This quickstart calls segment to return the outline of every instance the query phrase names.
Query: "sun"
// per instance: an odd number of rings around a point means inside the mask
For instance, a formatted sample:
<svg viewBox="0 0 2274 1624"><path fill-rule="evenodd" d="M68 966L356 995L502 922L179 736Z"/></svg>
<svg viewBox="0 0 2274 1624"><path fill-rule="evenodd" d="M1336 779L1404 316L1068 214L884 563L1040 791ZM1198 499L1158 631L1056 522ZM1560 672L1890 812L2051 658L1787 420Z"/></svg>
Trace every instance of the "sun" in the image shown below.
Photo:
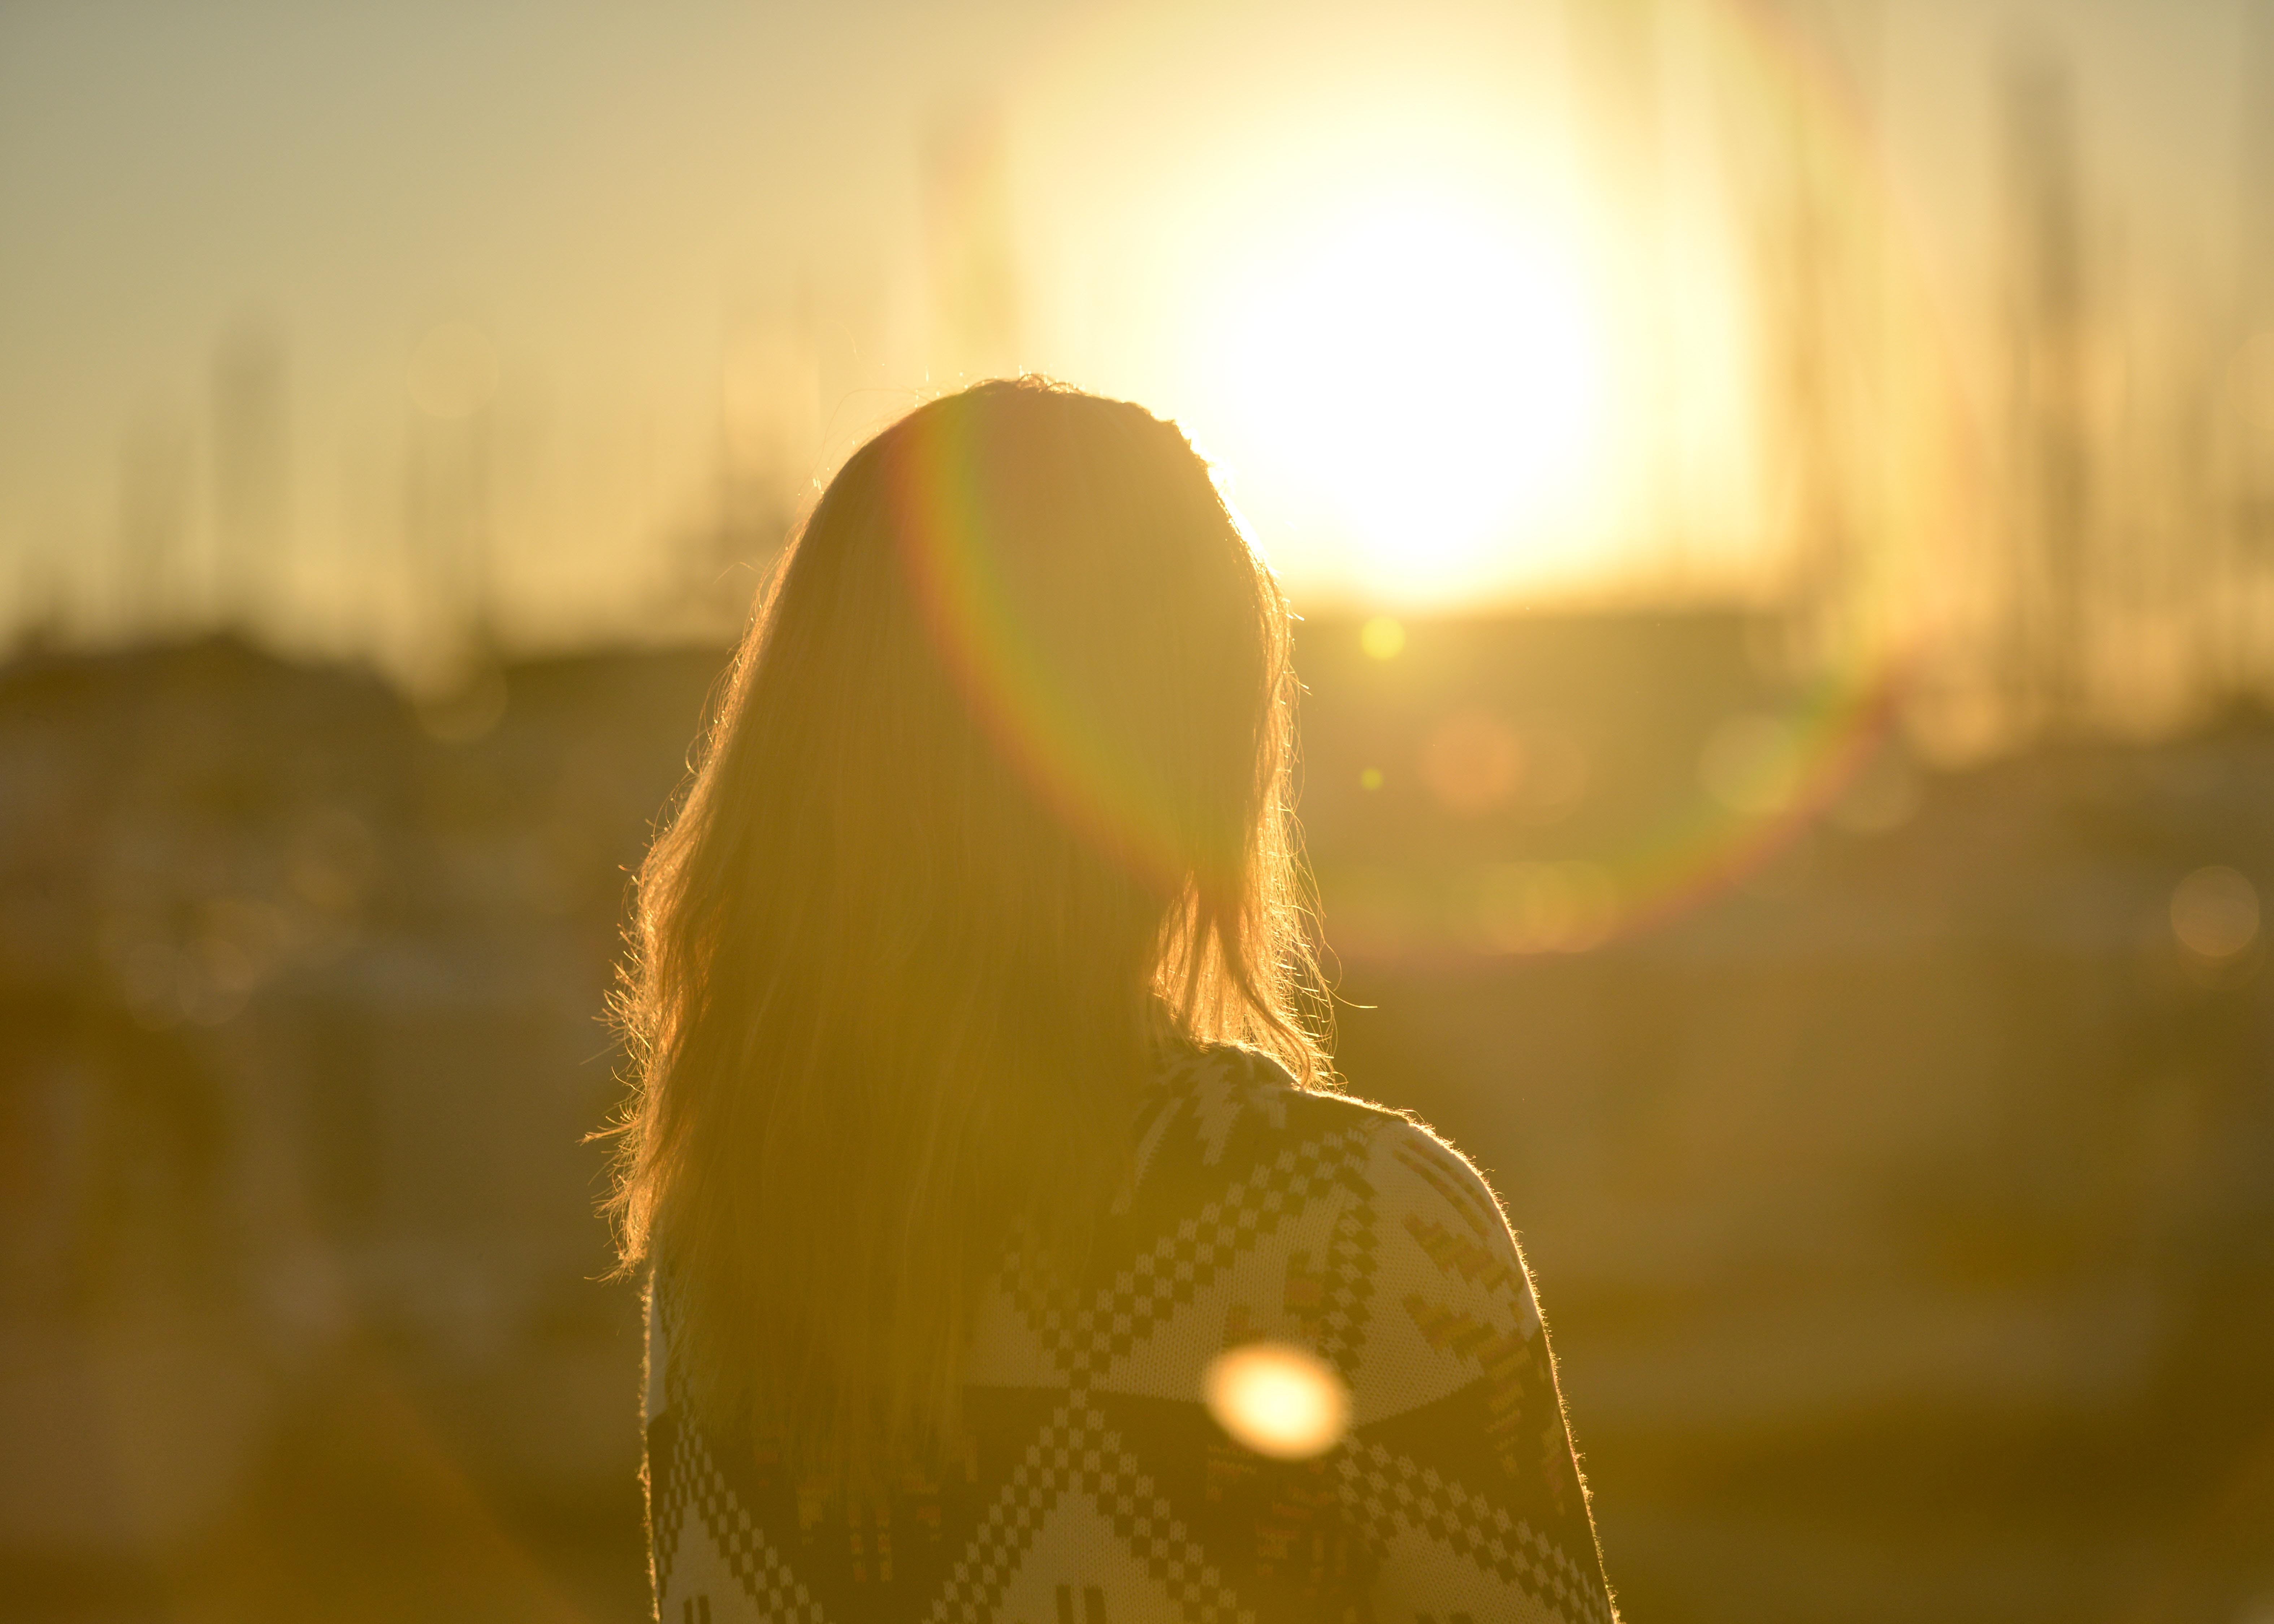
<svg viewBox="0 0 2274 1624"><path fill-rule="evenodd" d="M1231 278L1208 344L1216 416L1241 485L1346 554L1348 572L1368 596L1411 605L1472 598L1525 576L1525 553L1568 520L1598 474L1605 435L1606 340L1586 280L1570 247L1487 199L1407 190L1344 203L1288 230Z"/></svg>

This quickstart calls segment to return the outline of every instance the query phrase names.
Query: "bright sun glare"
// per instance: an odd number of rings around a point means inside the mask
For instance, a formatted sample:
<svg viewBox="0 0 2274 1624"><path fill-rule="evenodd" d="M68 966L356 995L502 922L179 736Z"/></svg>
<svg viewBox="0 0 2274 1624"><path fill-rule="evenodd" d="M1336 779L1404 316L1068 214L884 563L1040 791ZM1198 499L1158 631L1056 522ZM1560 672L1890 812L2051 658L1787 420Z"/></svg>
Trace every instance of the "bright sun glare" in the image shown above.
<svg viewBox="0 0 2274 1624"><path fill-rule="evenodd" d="M1459 197L1405 194L1345 207L1293 234L1237 286L1214 348L1238 471L1299 505L1304 524L1351 548L1355 572L1383 598L1438 601L1524 574L1517 555L1568 517L1597 470L1606 402L1604 337L1587 285L1569 251L1505 213Z"/></svg>
<svg viewBox="0 0 2274 1624"><path fill-rule="evenodd" d="M1321 1455L1341 1440L1350 1421L1350 1395L1335 1368L1306 1349L1276 1342L1243 1344L1216 1357L1203 1374L1203 1397L1211 1415L1234 1440L1255 1452L1276 1459L1303 1460Z"/></svg>

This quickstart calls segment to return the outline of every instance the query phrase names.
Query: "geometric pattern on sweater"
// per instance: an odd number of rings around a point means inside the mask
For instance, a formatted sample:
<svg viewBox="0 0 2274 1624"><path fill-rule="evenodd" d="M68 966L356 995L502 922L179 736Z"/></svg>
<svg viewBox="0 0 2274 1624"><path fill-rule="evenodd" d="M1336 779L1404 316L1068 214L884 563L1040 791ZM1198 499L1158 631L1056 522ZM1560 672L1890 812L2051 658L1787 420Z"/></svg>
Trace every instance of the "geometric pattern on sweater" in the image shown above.
<svg viewBox="0 0 2274 1624"><path fill-rule="evenodd" d="M1220 1046L1183 1055L1146 1094L1133 1177L1103 1214L1082 1278L1062 1283L1015 1249L981 1297L965 1374L965 1449L955 1469L871 1496L825 1492L791 1482L776 1457L681 1426L664 1311L650 1313L647 1449L652 1577L663 1624L1141 1624L1179 1620L1212 1624L1612 1624L1615 1617L1531 1280L1495 1198L1470 1163L1412 1120L1338 1094L1306 1092L1265 1056ZM1264 1338L1308 1348L1340 1372L1352 1400L1345 1440L1314 1462L1275 1462L1246 1451L1219 1430L1201 1402L1201 1372L1226 1348Z"/></svg>

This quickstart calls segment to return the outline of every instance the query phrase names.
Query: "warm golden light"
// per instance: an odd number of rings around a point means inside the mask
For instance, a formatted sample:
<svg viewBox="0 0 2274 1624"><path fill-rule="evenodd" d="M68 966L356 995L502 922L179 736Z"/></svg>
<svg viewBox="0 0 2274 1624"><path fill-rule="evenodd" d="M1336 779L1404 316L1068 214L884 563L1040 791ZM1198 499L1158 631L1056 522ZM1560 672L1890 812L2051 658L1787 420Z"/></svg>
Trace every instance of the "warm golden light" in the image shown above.
<svg viewBox="0 0 2274 1624"><path fill-rule="evenodd" d="M1515 954L1586 951L1608 940L1617 921L1618 899L1610 876L1598 866L1583 861L1523 861L1494 865L1478 874L1475 890L1478 922L1485 945L1494 951Z"/></svg>
<svg viewBox="0 0 2274 1624"><path fill-rule="evenodd" d="M1796 786L1800 764L1796 742L1788 726L1775 717L1744 713L1722 719L1707 736L1700 751L1698 780L1713 798L1732 812L1760 816L1776 811L1789 801Z"/></svg>
<svg viewBox="0 0 2274 1624"><path fill-rule="evenodd" d="M1341 1440L1349 1424L1350 1395L1337 1372L1317 1355L1287 1343L1255 1342L1232 1349L1216 1357L1204 1375L1204 1398L1211 1416L1236 1441L1259 1454L1282 1460L1306 1460L1324 1453Z"/></svg>
<svg viewBox="0 0 2274 1624"><path fill-rule="evenodd" d="M413 404L428 415L446 421L468 417L488 403L497 387L499 372L495 347L481 330L468 323L455 321L440 324L425 334L413 352L405 380Z"/></svg>
<svg viewBox="0 0 2274 1624"><path fill-rule="evenodd" d="M1604 335L1570 245L1480 199L1419 188L1344 205L1306 229L1296 228L1237 285L1213 349L1220 372L1216 387L1243 468L1275 489L1303 492L1315 508L1308 522L1353 553L1356 573L1381 596L1405 602L1442 601L1521 572L1512 559L1586 497L1600 459L1608 385Z"/></svg>

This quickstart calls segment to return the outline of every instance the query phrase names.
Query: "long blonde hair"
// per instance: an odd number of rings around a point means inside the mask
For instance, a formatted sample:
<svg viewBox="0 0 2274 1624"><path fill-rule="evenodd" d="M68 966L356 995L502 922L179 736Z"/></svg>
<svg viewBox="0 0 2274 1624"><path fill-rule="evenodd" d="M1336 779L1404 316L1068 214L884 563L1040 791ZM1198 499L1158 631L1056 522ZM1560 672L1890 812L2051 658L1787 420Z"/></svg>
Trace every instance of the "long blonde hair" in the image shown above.
<svg viewBox="0 0 2274 1624"><path fill-rule="evenodd" d="M635 946L618 1009L637 1068L612 1203L626 1268L652 1264L674 1305L673 1364L700 1422L769 1440L809 1477L870 1480L937 1459L955 1434L960 1365L976 1288L1016 1231L1050 1235L1072 1259L1101 1195L1126 1176L1136 1095L1166 1044L1236 1041L1276 1055L1307 1086L1323 1083L1322 1001L1300 902L1289 785L1293 700L1286 606L1181 432L1135 406L1027 380L985 383L913 410L854 455L823 494L774 575L741 650L683 803L639 874Z"/></svg>

